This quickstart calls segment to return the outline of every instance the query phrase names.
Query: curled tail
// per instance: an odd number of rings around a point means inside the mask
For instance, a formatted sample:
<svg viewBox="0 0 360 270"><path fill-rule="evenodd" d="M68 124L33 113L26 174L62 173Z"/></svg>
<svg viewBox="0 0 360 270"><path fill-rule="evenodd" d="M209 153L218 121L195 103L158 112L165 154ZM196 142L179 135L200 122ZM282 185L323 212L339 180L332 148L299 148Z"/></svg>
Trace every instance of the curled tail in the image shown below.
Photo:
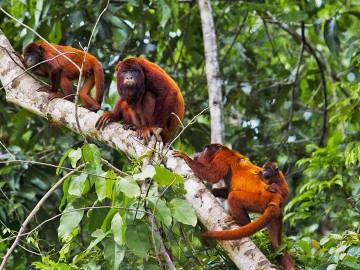
<svg viewBox="0 0 360 270"><path fill-rule="evenodd" d="M210 239L227 240L234 240L249 236L260 230L265 227L272 220L280 214L279 210L276 206L270 205L272 206L268 206L260 217L253 222L247 224L239 228L231 230L215 231L208 231L202 234L201 237L202 240Z"/></svg>
<svg viewBox="0 0 360 270"><path fill-rule="evenodd" d="M96 100L100 106L101 104L103 99L104 91L104 73L100 62L96 60L97 62L97 63L93 65L93 69L94 73L96 90Z"/></svg>

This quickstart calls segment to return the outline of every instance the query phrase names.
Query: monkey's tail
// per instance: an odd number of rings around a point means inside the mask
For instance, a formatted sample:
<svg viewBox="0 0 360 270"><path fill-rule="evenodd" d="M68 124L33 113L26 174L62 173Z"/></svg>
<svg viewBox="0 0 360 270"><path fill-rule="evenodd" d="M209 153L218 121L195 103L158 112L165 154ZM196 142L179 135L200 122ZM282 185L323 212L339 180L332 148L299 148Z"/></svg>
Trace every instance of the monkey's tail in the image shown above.
<svg viewBox="0 0 360 270"><path fill-rule="evenodd" d="M280 256L279 261L283 268L281 269L288 270L294 270L295 268L295 264L288 252L286 250L282 250L283 254Z"/></svg>
<svg viewBox="0 0 360 270"><path fill-rule="evenodd" d="M98 64L93 65L94 75L95 79L96 95L96 100L100 106L101 104L103 99L104 91L104 73L100 62L98 62Z"/></svg>
<svg viewBox="0 0 360 270"><path fill-rule="evenodd" d="M272 205L268 206L260 217L254 221L239 228L231 230L215 231L208 231L202 234L201 237L202 240L210 239L227 240L234 240L249 236L260 230L266 226L271 220L280 214L279 209L275 206Z"/></svg>

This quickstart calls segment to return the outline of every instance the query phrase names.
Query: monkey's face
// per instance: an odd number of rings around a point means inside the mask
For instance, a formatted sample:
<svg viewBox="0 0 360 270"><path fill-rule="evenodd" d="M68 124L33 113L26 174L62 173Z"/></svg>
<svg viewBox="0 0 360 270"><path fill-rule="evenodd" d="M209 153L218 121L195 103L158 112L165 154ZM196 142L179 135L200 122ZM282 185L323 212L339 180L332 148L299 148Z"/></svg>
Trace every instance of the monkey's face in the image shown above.
<svg viewBox="0 0 360 270"><path fill-rule="evenodd" d="M121 97L129 103L135 103L141 100L142 95L146 92L145 85L145 79L146 81L145 75L141 68L135 64L123 62L118 65L117 76L117 84L119 93Z"/></svg>
<svg viewBox="0 0 360 270"><path fill-rule="evenodd" d="M34 44L30 44L24 48L24 65L28 68L32 67L37 64L41 62L43 59L42 55L43 51L43 47L40 45Z"/></svg>
<svg viewBox="0 0 360 270"><path fill-rule="evenodd" d="M194 160L195 160L201 163L207 163L211 162L217 153L222 149L226 149L228 148L219 144L210 144L205 146L203 151L198 153L194 156Z"/></svg>
<svg viewBox="0 0 360 270"><path fill-rule="evenodd" d="M128 70L123 70L121 74L121 76L123 80L123 85L126 87L132 87L136 86L137 79L138 81L140 76L138 70L130 69Z"/></svg>
<svg viewBox="0 0 360 270"><path fill-rule="evenodd" d="M264 165L263 168L263 176L267 179L271 178L272 177L279 172L279 169L276 167Z"/></svg>

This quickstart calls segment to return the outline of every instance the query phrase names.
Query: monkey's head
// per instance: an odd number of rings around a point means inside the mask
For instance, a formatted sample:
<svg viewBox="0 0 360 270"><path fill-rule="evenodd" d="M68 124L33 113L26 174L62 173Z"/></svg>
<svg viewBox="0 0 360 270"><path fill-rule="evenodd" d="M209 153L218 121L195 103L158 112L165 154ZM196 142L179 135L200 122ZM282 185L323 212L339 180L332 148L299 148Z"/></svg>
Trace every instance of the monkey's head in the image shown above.
<svg viewBox="0 0 360 270"><path fill-rule="evenodd" d="M43 54L44 48L42 45L35 42L34 42L27 45L23 48L24 60L24 65L28 68L29 68L43 61Z"/></svg>
<svg viewBox="0 0 360 270"><path fill-rule="evenodd" d="M116 66L117 74L117 85L119 93L122 98L129 103L135 103L139 101L146 90L145 81L146 83L146 74L145 74L141 64L136 58L130 58L121 62Z"/></svg>
<svg viewBox="0 0 360 270"><path fill-rule="evenodd" d="M270 162L266 162L263 166L263 174L264 178L268 179L272 177L278 173L279 173L279 169L276 163L274 162L268 161Z"/></svg>
<svg viewBox="0 0 360 270"><path fill-rule="evenodd" d="M217 164L221 163L222 164L229 164L234 162L238 162L240 160L244 161L249 159L237 152L223 145L219 144L207 144L209 145L205 145L204 150L201 152L195 155L194 159L199 162L202 163L207 163L216 162Z"/></svg>

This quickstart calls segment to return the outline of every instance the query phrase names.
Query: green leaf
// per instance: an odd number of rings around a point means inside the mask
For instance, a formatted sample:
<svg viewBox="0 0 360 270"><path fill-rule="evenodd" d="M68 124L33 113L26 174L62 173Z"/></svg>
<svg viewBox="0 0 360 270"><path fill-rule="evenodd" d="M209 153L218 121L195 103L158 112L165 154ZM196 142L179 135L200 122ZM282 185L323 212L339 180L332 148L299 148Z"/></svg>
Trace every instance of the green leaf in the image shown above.
<svg viewBox="0 0 360 270"><path fill-rule="evenodd" d="M86 185L87 175L86 173L82 173L79 175L72 176L70 182L69 180L69 185L68 192L70 195L74 195L78 197L80 197L82 194L84 190Z"/></svg>
<svg viewBox="0 0 360 270"><path fill-rule="evenodd" d="M92 167L96 169L100 167L101 167L101 154L99 148L94 144L86 144L82 146L82 154L85 162L88 162L91 166Z"/></svg>
<svg viewBox="0 0 360 270"><path fill-rule="evenodd" d="M100 228L101 228L110 209L98 208L93 208L95 209L90 209L87 213L87 215L89 219L88 223L88 227L89 233L91 233ZM94 206L99 206L96 204L94 204Z"/></svg>
<svg viewBox="0 0 360 270"><path fill-rule="evenodd" d="M58 166L56 170L56 175L59 175L60 169L62 168L59 168L63 166L62 165L66 158L72 150L73 151L75 150L72 148L68 149L67 151L62 157L59 162Z"/></svg>
<svg viewBox="0 0 360 270"><path fill-rule="evenodd" d="M95 182L95 187L96 193L98 197L98 200L102 201L105 197L111 199L113 194L114 185L118 182L117 177L117 175L112 171L107 171L106 173L102 173L100 177L96 177Z"/></svg>
<svg viewBox="0 0 360 270"><path fill-rule="evenodd" d="M158 265L152 264L146 264L145 268L143 269L146 270L161 270L161 269Z"/></svg>
<svg viewBox="0 0 360 270"><path fill-rule="evenodd" d="M55 43L59 43L62 37L61 22L61 20L56 20L48 36L49 42Z"/></svg>
<svg viewBox="0 0 360 270"><path fill-rule="evenodd" d="M61 239L71 234L76 227L77 229L77 227L82 219L84 214L84 210L75 210L81 208L82 208L86 205L85 204L83 200L76 200L67 205L60 219L60 224L58 228L58 238Z"/></svg>
<svg viewBox="0 0 360 270"><path fill-rule="evenodd" d="M98 229L92 233L91 236L96 239L92 240L87 248L87 250L91 250L94 247L100 242L108 235L104 233L101 229Z"/></svg>
<svg viewBox="0 0 360 270"><path fill-rule="evenodd" d="M164 0L161 0L157 1L157 12L160 22L161 27L164 28L165 28L166 24L171 17L172 13L170 3L167 2L169 1Z"/></svg>
<svg viewBox="0 0 360 270"><path fill-rule="evenodd" d="M140 189L137 183L133 178L129 177L125 177L118 181L117 181L116 185L117 185L120 191L124 193L127 197L132 198L140 196L141 192L140 193Z"/></svg>
<svg viewBox="0 0 360 270"><path fill-rule="evenodd" d="M78 149L70 151L68 155L72 167L75 168L77 167L77 163L81 158L82 154L81 153L81 148L78 148Z"/></svg>
<svg viewBox="0 0 360 270"><path fill-rule="evenodd" d="M307 253L310 253L311 249L311 248L308 242L307 242L303 240L300 240L297 242L300 247Z"/></svg>
<svg viewBox="0 0 360 270"><path fill-rule="evenodd" d="M106 269L110 269L114 270L121 269L120 266L122 261L123 261L126 249L126 246L121 246L116 243L113 238L107 238L102 242L104 246L104 257L106 261Z"/></svg>
<svg viewBox="0 0 360 270"><path fill-rule="evenodd" d="M337 36L337 23L335 19L334 18L330 18L332 19L326 20L324 28L324 36L325 42L328 47L330 51L333 55L337 56L339 52L340 44L339 40Z"/></svg>
<svg viewBox="0 0 360 270"><path fill-rule="evenodd" d="M157 197L148 197L147 199L149 203L151 209L155 217L161 221L167 226L171 226L170 225L172 221L171 211L170 210L167 206L165 202Z"/></svg>
<svg viewBox="0 0 360 270"><path fill-rule="evenodd" d="M118 213L116 213L113 217L111 223L111 231L113 232L115 241L118 245L122 245L124 244L123 229L123 220L120 214Z"/></svg>
<svg viewBox="0 0 360 270"><path fill-rule="evenodd" d="M178 174L171 172L168 170L162 167L158 166L154 166L156 173L153 177L154 181L155 181L159 184L164 185L170 185L170 184L174 185L184 182L184 180L182 176Z"/></svg>
<svg viewBox="0 0 360 270"><path fill-rule="evenodd" d="M192 206L186 201L182 199L174 198L169 204L172 214L173 217L178 221L184 224L195 226L197 222L197 217L195 212Z"/></svg>
<svg viewBox="0 0 360 270"><path fill-rule="evenodd" d="M294 22L298 22L305 21L308 17L307 13L304 11L290 11L290 12L279 14L281 15L277 16L278 20L279 20L282 22L289 23Z"/></svg>
<svg viewBox="0 0 360 270"><path fill-rule="evenodd" d="M108 172L100 174L103 177L97 177L95 181L95 188L97 196L99 201L102 201L105 197L106 199L107 189L107 185L114 181L106 179L106 174L107 176Z"/></svg>
<svg viewBox="0 0 360 270"><path fill-rule="evenodd" d="M143 223L138 221L133 224L127 228L126 233L126 244L131 251L137 256L140 258L144 258L147 256L148 252L150 249L150 236L148 230L148 226Z"/></svg>
<svg viewBox="0 0 360 270"><path fill-rule="evenodd" d="M156 173L155 167L151 165L147 165L144 170L140 173L138 174L134 174L133 177L136 180L144 180L148 178L153 178L153 177Z"/></svg>

